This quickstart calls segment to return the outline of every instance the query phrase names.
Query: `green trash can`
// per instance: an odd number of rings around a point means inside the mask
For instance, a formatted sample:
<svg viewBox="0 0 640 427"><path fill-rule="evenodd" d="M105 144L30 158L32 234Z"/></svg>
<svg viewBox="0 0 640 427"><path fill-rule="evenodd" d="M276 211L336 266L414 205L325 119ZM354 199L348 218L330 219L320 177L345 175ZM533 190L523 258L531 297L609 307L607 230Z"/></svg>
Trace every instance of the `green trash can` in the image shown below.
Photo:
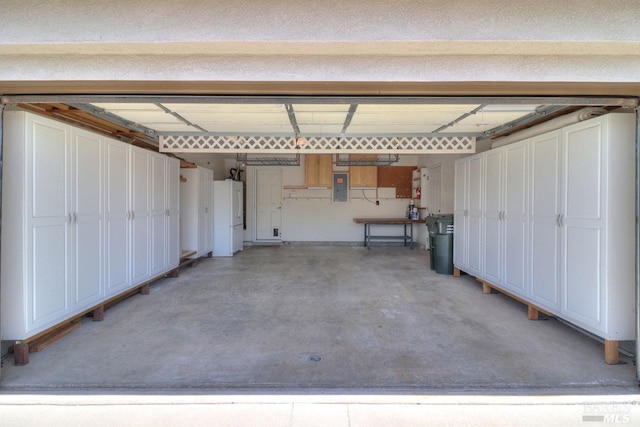
<svg viewBox="0 0 640 427"><path fill-rule="evenodd" d="M435 235L435 273L453 275L453 233L439 233Z"/></svg>
<svg viewBox="0 0 640 427"><path fill-rule="evenodd" d="M426 225L428 233L428 240L427 245L429 250L430 264L430 269L435 271L435 254L436 250L435 245L435 236L438 231L438 216L432 216L434 215L426 217Z"/></svg>

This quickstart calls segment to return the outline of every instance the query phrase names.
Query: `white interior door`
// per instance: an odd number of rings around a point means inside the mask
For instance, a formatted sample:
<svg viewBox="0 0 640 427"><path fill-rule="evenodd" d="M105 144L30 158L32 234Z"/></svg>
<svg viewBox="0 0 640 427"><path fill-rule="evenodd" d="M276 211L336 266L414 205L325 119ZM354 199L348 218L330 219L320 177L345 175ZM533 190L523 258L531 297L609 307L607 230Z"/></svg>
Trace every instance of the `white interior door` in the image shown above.
<svg viewBox="0 0 640 427"><path fill-rule="evenodd" d="M441 165L437 165L429 168L428 171L428 187L426 192L428 213L431 214L437 214L441 213L441 208L440 204L441 198Z"/></svg>
<svg viewBox="0 0 640 427"><path fill-rule="evenodd" d="M282 173L280 169L256 169L256 240L282 240Z"/></svg>

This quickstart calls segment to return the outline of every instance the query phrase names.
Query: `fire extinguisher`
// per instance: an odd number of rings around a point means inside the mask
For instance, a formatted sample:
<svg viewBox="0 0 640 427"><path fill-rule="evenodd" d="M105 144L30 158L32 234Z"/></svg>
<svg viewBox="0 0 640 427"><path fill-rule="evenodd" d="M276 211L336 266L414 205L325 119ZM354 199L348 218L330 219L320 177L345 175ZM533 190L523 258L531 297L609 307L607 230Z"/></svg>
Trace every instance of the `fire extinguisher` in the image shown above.
<svg viewBox="0 0 640 427"><path fill-rule="evenodd" d="M416 199L421 199L421 187L417 187L416 190Z"/></svg>

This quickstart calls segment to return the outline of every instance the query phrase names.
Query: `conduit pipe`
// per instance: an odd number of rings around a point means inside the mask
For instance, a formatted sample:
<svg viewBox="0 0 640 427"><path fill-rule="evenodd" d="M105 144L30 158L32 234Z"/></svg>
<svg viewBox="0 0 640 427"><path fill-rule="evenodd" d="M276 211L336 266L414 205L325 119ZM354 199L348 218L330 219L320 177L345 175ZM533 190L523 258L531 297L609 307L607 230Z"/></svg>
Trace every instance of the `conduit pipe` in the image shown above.
<svg viewBox="0 0 640 427"><path fill-rule="evenodd" d="M639 221L640 215L640 107L636 107L635 111L636 115L636 228L635 232L636 242L636 275L635 279L636 295L636 344L635 353L636 381L640 387L640 301L640 225Z"/></svg>
<svg viewBox="0 0 640 427"><path fill-rule="evenodd" d="M604 108L594 107L588 107L560 117L553 119L541 124L501 138L497 139L492 143L491 148L496 148L516 142L564 127L575 123L606 114L608 112Z"/></svg>

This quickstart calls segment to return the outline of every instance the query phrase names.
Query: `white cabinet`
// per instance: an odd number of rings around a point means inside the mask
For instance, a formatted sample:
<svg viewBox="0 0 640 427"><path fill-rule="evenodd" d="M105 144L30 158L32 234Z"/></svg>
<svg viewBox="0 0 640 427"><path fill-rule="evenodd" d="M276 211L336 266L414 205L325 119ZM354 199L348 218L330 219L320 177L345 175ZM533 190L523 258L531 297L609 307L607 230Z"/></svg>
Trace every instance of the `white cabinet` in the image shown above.
<svg viewBox="0 0 640 427"><path fill-rule="evenodd" d="M454 265L459 269L475 275L480 275L482 271L483 250L482 243L483 196L484 160L482 153L456 161L455 167L454 229Z"/></svg>
<svg viewBox="0 0 640 427"><path fill-rule="evenodd" d="M182 250L197 250L197 257L208 255L213 252L213 192L214 186L213 171L202 167L180 169L180 173L187 181L180 184L180 245Z"/></svg>
<svg viewBox="0 0 640 427"><path fill-rule="evenodd" d="M166 254L167 269L175 268L179 265L180 257L180 161L175 158L167 158L167 198L166 202L167 210L167 228L166 232L168 241L167 246L167 256Z"/></svg>
<svg viewBox="0 0 640 427"><path fill-rule="evenodd" d="M105 144L105 263L105 284L106 296L114 295L128 288L130 283L130 275L131 267L130 263L131 241L130 229L131 223L131 213L129 209L130 187L129 165L130 147L117 141L106 139Z"/></svg>
<svg viewBox="0 0 640 427"><path fill-rule="evenodd" d="M457 268L521 297L532 304L564 319L612 343L635 338L635 119L634 114L608 114L484 153L484 169L474 165L480 154L456 162L455 227L454 263ZM484 203L479 208L484 219L482 233L476 233L473 227L473 215L478 206L473 194L483 194ZM480 272L475 267L475 239L481 240L483 268Z"/></svg>
<svg viewBox="0 0 640 427"><path fill-rule="evenodd" d="M527 267L528 251L528 234L527 223L529 181L528 168L528 154L529 146L528 141L519 142L504 147L504 183L502 223L503 223L503 246L504 250L503 267L503 279L502 283L505 288L517 294L524 295L528 293L528 271Z"/></svg>
<svg viewBox="0 0 640 427"><path fill-rule="evenodd" d="M72 205L73 219L72 236L71 241L74 245L72 259L76 261L72 269L74 289L74 305L84 306L98 302L104 293L104 245L103 188L104 146L102 138L92 133L74 129L72 133L72 188L69 195Z"/></svg>
<svg viewBox="0 0 640 427"><path fill-rule="evenodd" d="M609 340L634 339L634 263L635 241L634 235L635 217L634 205L635 169L634 119L631 114L610 114L605 116L573 125L564 129L562 134L560 207L558 223L560 242L559 276L561 300L561 315L574 323Z"/></svg>
<svg viewBox="0 0 640 427"><path fill-rule="evenodd" d="M171 268L175 268L179 263L179 160L155 153L150 153L150 183L151 187L150 198L150 276L158 275Z"/></svg>
<svg viewBox="0 0 640 427"><path fill-rule="evenodd" d="M91 134L51 120L22 112L5 112L4 152L5 158L4 172L3 213L5 227L2 234L2 339L22 339L46 329L65 317L80 312L87 306L99 301L103 294L102 227L102 199L101 194L103 146L100 139Z"/></svg>
<svg viewBox="0 0 640 427"><path fill-rule="evenodd" d="M131 260L131 284L134 285L143 282L150 275L150 218L151 184L150 156L148 151L135 147L130 147L130 165L129 169L130 179L130 214L131 248L130 256Z"/></svg>
<svg viewBox="0 0 640 427"><path fill-rule="evenodd" d="M484 201L483 218L483 251L484 255L483 264L483 276L494 283L501 284L503 275L503 237L504 231L502 225L504 179L503 175L504 171L503 162L504 154L503 150L493 150L488 152L484 155L485 163Z"/></svg>
<svg viewBox="0 0 640 427"><path fill-rule="evenodd" d="M73 316L98 306L107 299L151 278L165 273L178 264L177 210L178 161L171 161L172 169L167 169L166 157L80 129L26 112L6 111L4 124L3 219L7 225L2 232L1 289L2 340L24 340L46 330ZM176 183L169 187L166 176L174 176Z"/></svg>
<svg viewBox="0 0 640 427"><path fill-rule="evenodd" d="M561 173L561 153L560 149L562 135L561 130L533 137L530 142L530 196L529 223L530 237L529 241L530 257L530 299L541 307L553 311L558 311L560 306L559 264L560 260L560 231L558 223L560 209Z"/></svg>
<svg viewBox="0 0 640 427"><path fill-rule="evenodd" d="M494 284L501 285L512 292L523 297L526 293L526 246L527 182L527 142L518 142L496 150L489 151L484 154L485 160L483 238L483 268L482 277Z"/></svg>

